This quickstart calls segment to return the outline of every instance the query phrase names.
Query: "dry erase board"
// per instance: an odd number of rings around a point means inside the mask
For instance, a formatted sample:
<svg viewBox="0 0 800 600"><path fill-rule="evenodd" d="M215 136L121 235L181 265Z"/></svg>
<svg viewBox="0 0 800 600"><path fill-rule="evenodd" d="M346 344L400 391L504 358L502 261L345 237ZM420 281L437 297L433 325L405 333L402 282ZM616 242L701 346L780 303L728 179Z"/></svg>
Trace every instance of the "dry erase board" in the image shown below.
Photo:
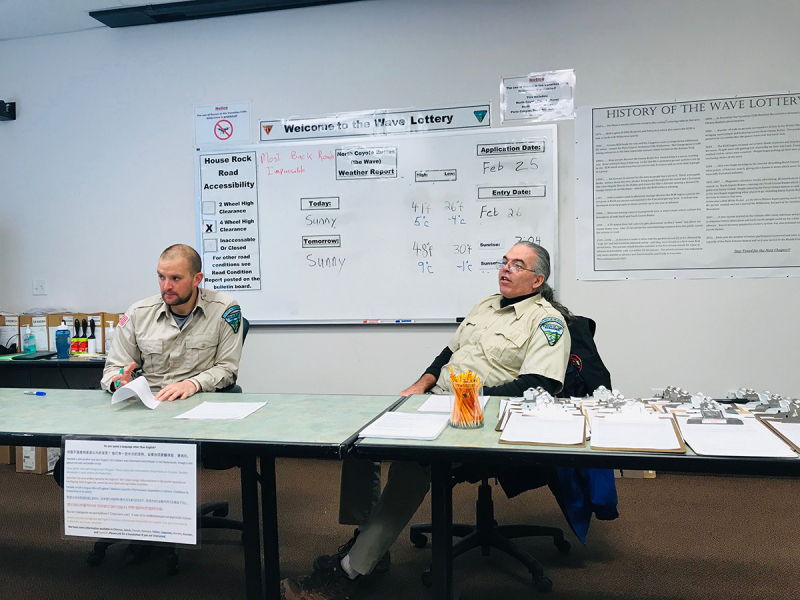
<svg viewBox="0 0 800 600"><path fill-rule="evenodd" d="M245 316L253 323L367 323L452 322L466 315L475 301L497 291L497 264L510 246L524 238L543 244L555 259L557 247L557 145L555 125L531 127L377 136L364 139L332 139L217 149L199 149L196 154L198 245L202 256L206 287L225 291L239 300Z"/></svg>

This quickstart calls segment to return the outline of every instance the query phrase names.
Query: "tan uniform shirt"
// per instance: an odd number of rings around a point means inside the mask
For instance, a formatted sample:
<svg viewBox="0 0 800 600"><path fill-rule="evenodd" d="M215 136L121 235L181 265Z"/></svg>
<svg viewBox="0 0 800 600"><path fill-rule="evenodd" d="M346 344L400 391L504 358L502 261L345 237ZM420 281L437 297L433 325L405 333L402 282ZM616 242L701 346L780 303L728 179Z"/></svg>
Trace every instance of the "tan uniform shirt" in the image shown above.
<svg viewBox="0 0 800 600"><path fill-rule="evenodd" d="M134 361L141 369L154 393L169 384L193 377L201 385L201 391L211 392L235 383L242 349L241 312L234 298L219 292L199 287L198 302L181 330L179 329L168 307L159 294L136 303L126 312L127 322L116 328L103 373L102 388L108 390L113 376Z"/></svg>
<svg viewBox="0 0 800 600"><path fill-rule="evenodd" d="M539 294L501 309L500 303L503 296L498 294L489 297L476 304L457 330L448 347L454 352L449 363L457 373L471 370L481 376L486 386L495 386L513 381L522 374L540 375L563 383L571 345L570 336L562 315ZM450 393L449 368L445 364L432 393Z"/></svg>

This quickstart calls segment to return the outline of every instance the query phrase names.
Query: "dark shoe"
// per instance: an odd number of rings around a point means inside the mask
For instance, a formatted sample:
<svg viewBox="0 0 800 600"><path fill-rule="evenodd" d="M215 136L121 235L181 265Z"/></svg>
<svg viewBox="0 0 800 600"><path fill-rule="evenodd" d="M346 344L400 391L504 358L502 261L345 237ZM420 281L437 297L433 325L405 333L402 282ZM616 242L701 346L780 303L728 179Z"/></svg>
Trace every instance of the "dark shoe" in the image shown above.
<svg viewBox="0 0 800 600"><path fill-rule="evenodd" d="M347 542L338 548L337 553L333 555L323 555L316 557L313 563L314 570L330 569L334 560L340 561L348 554L355 542L359 534L359 530L355 529L353 537ZM373 569L370 574L382 574L390 571L391 561L390 553L387 551L381 558Z"/></svg>
<svg viewBox="0 0 800 600"><path fill-rule="evenodd" d="M311 575L301 578L289 578L282 580L280 586L282 597L286 600L348 600L359 584L360 576L355 579L350 579L347 574L342 568L340 563L333 554L330 568L315 570Z"/></svg>

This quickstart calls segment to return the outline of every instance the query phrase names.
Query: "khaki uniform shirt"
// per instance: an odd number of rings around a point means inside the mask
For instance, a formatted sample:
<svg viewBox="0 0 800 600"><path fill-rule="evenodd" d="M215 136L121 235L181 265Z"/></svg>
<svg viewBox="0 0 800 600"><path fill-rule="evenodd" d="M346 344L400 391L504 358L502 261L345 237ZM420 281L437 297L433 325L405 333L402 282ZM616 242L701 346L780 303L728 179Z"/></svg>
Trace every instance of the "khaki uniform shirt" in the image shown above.
<svg viewBox="0 0 800 600"><path fill-rule="evenodd" d="M563 383L569 357L571 343L570 336L562 315L539 294L501 309L500 303L503 296L498 294L489 297L476 304L457 330L448 347L454 352L449 363L457 373L471 370L479 375L487 386L495 386L513 381L522 374L540 375ZM449 367L444 365L432 393L450 393Z"/></svg>
<svg viewBox="0 0 800 600"><path fill-rule="evenodd" d="M133 361L141 369L154 393L169 384L193 377L201 385L201 391L211 392L235 383L242 349L241 312L236 301L232 297L216 291L199 288L197 303L183 327L179 329L168 307L159 294L133 304L126 313L128 320L116 328L108 354L101 384L102 388L108 390L113 376Z"/></svg>

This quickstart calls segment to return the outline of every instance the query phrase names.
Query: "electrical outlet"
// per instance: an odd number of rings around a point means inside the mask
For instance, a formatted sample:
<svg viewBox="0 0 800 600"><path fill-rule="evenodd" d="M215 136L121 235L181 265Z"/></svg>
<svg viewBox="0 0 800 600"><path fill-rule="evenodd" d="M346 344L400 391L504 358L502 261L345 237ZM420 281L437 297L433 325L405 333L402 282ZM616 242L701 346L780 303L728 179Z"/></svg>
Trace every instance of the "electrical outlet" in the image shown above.
<svg viewBox="0 0 800 600"><path fill-rule="evenodd" d="M36 279L38 280L33 280L32 284L33 288L33 295L36 296L47 295L46 284L45 280L41 279Z"/></svg>

